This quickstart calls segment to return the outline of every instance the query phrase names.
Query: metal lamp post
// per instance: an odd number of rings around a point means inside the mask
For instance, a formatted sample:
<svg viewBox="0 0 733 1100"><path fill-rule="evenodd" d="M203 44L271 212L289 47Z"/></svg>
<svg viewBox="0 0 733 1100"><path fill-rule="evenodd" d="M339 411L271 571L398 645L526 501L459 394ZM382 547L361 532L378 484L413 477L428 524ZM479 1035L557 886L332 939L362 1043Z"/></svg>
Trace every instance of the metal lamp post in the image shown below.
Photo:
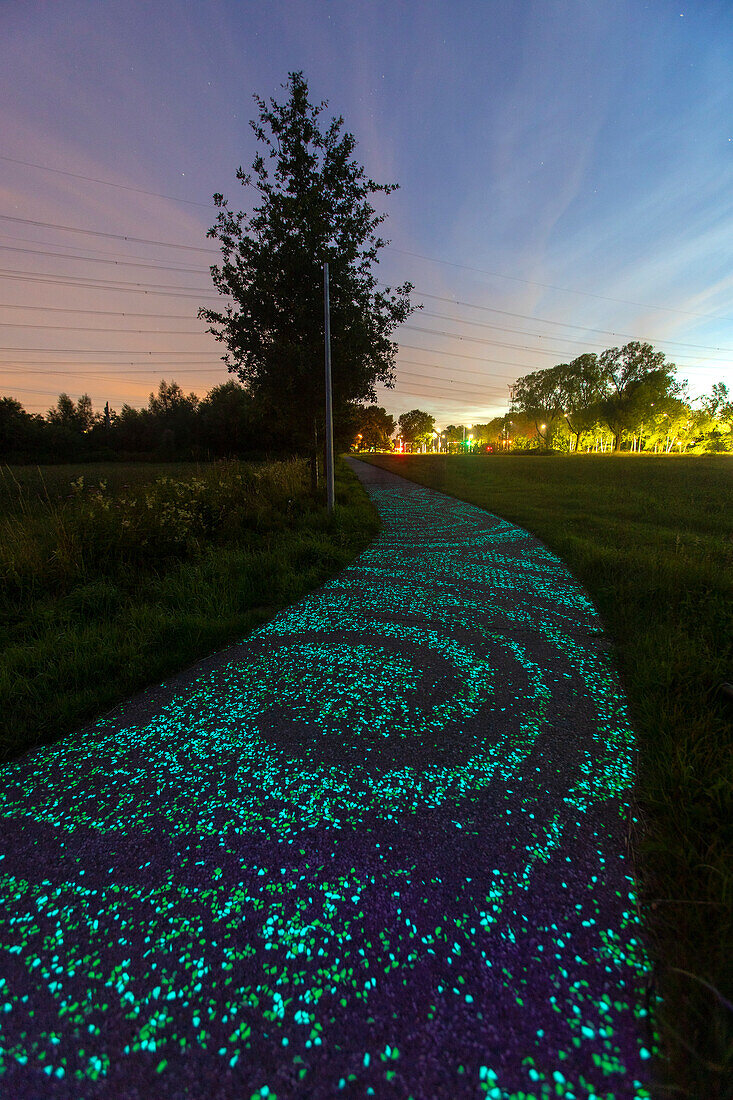
<svg viewBox="0 0 733 1100"><path fill-rule="evenodd" d="M332 400L331 364L330 329L329 274L329 265L326 261L323 266L324 278L324 317L325 339L325 422L327 509L330 514L334 508L334 466L333 443Z"/></svg>

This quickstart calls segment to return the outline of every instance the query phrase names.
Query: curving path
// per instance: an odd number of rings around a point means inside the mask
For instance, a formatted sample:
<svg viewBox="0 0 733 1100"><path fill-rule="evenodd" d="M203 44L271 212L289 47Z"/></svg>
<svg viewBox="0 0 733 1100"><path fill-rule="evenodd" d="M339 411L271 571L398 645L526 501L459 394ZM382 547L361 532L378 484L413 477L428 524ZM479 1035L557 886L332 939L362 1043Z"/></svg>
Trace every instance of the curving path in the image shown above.
<svg viewBox="0 0 733 1100"><path fill-rule="evenodd" d="M632 769L632 735L597 613L560 561L526 532L486 512L361 463L353 464L383 516L383 532L351 568L236 646L132 701L85 731L3 768L0 801L0 1097L102 1098L408 1098L648 1098L650 1028L644 1003L648 973L624 843Z"/></svg>

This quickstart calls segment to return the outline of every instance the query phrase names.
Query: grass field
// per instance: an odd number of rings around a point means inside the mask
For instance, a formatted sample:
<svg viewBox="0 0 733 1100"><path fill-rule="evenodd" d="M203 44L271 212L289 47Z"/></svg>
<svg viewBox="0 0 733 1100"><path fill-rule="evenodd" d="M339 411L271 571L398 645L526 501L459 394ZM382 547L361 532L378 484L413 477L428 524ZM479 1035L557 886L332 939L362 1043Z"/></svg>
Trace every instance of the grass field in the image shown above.
<svg viewBox="0 0 733 1100"><path fill-rule="evenodd" d="M129 464L4 468L0 477L0 759L7 759L36 744L57 739L132 694L243 636L337 572L369 543L378 528L378 518L363 490L346 466L337 465L337 511L329 518L321 502L312 499L306 462L268 464Z"/></svg>
<svg viewBox="0 0 733 1100"><path fill-rule="evenodd" d="M369 459L384 468L501 515L532 531L563 559L592 596L613 639L639 743L637 803L641 825L633 843L662 1001L657 1022L670 1062L661 1095L684 1095L699 1100L733 1097L733 1015L723 999L733 1002L733 710L718 690L721 682L733 680L733 461L730 457L482 456L377 456Z"/></svg>

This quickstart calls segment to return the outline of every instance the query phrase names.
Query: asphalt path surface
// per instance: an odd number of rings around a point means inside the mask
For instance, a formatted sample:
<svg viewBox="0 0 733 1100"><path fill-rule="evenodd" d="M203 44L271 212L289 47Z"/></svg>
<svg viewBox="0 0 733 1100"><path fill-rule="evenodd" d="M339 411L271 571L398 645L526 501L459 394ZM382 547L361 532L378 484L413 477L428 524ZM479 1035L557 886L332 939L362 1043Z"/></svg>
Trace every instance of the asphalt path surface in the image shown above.
<svg viewBox="0 0 733 1100"><path fill-rule="evenodd" d="M651 1042L645 998L649 972L625 847L634 743L602 626L589 599L557 558L528 533L491 514L356 461L354 465L384 520L380 536L347 570L241 642L128 703L85 730L3 768L0 801L0 1097L39 1098L398 1098L648 1098Z"/></svg>

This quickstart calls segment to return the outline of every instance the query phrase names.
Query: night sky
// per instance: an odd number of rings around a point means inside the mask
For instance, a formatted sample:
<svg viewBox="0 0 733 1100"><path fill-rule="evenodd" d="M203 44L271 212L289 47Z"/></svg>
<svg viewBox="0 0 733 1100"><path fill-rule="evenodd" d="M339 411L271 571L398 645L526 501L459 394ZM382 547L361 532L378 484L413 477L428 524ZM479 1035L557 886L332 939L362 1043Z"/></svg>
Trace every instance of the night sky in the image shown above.
<svg viewBox="0 0 733 1100"><path fill-rule="evenodd" d="M400 183L400 191L375 200L389 215L379 277L390 283L411 280L425 309L397 332L400 346L397 388L379 397L393 415L418 406L435 415L438 425L482 422L506 410L510 382L523 373L634 339L648 339L675 362L693 397L709 391L715 381L733 382L733 93L733 6L729 3L558 2L283 0L268 3L4 0L0 7L0 93L3 139L0 149L0 390L36 413L50 408L60 391L91 394L95 407L144 404L162 376L200 394L227 377L221 349L196 317L197 306L217 301L207 268L219 255L205 234L216 216L210 196L221 190L237 208L250 209L234 170L251 165L257 144L247 122L256 114L252 93L279 98L289 70L304 70L314 100L326 99L358 139L357 157L376 181Z"/></svg>

